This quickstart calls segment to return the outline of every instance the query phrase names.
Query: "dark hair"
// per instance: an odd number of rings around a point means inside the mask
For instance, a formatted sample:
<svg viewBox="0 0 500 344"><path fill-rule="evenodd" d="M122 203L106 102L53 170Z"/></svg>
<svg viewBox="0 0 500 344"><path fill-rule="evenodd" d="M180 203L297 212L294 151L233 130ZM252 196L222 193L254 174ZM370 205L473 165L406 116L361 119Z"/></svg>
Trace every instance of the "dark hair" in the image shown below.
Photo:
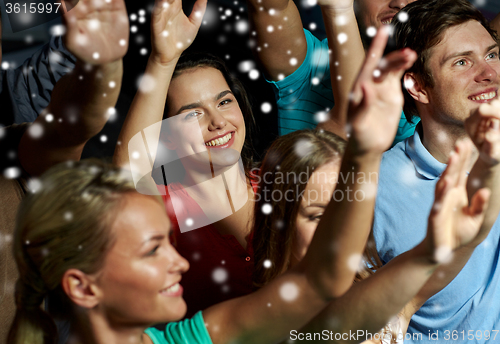
<svg viewBox="0 0 500 344"><path fill-rule="evenodd" d="M254 154L254 150L252 138L256 123L254 117L250 100L242 83L234 76L229 72L223 60L209 53L188 53L181 56L177 64L173 74L172 79L176 78L184 72L191 69L198 68L213 68L219 70L222 74L230 89L236 99L244 117L246 132L245 142L241 154L242 161L246 172L247 178L253 179L249 172L254 166L253 158ZM164 114L164 118L168 118L169 106L168 94Z"/></svg>
<svg viewBox="0 0 500 344"><path fill-rule="evenodd" d="M415 63L407 72L413 73L424 86L434 87L434 80L428 68L427 63L430 56L430 49L440 43L446 30L450 28L467 22L473 20L479 22L488 32L495 41L498 42L498 37L495 31L491 29L487 21L478 9L476 8L466 0L418 0L404 7L403 11L408 14L408 20L404 22L400 21L397 14L392 23L394 26L394 36L397 49L407 48L411 48L417 53L418 57ZM415 101L406 90L403 84L403 90L405 99L404 112L408 121L411 122L414 116L419 116Z"/></svg>
<svg viewBox="0 0 500 344"><path fill-rule="evenodd" d="M346 144L345 140L330 132L321 130L300 130L280 137L272 143L263 160L260 170L260 180L257 199L254 212L253 237L253 245L255 257L255 268L253 278L255 287L262 287L285 271L289 268L292 251L292 246L296 232L296 220L300 204L300 196L305 189L313 172L325 164L334 161L340 161L344 152ZM272 214L264 214L261 210L263 205L271 200L264 195L271 195L278 190L283 194L291 192L294 202L288 202L283 198L275 202L271 196ZM368 245L371 253L364 256L375 269L381 265L380 260L375 261L374 255L378 259L374 245ZM297 144L306 145L306 152L300 155L296 153ZM273 264L269 267L263 263L269 259ZM302 180L301 175L306 175L308 179ZM280 177L283 182L275 183ZM289 179L290 174L294 176L293 180ZM287 178L282 178L285 174Z"/></svg>

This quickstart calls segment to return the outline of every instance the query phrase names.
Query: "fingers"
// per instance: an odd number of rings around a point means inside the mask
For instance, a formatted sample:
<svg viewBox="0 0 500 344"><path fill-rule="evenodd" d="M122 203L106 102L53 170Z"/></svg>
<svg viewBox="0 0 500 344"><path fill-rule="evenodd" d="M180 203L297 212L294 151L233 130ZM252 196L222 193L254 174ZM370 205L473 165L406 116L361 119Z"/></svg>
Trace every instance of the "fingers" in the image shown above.
<svg viewBox="0 0 500 344"><path fill-rule="evenodd" d="M381 27L374 38L370 47L367 53L366 58L361 70L360 77L362 80L371 79L374 71L378 68L380 60L383 56L384 50L386 46L388 39L389 35L389 31L388 27Z"/></svg>
<svg viewBox="0 0 500 344"><path fill-rule="evenodd" d="M402 78L404 72L410 68L417 59L417 54L413 50L409 49L405 49L393 52L382 59L379 64L379 76L374 79L378 82L383 82L388 75L393 74L398 80Z"/></svg>
<svg viewBox="0 0 500 344"><path fill-rule="evenodd" d="M471 203L469 207L469 214L476 217L479 216L484 217L486 210L487 210L491 194L490 190L486 188L483 188L479 190L472 196Z"/></svg>
<svg viewBox="0 0 500 344"><path fill-rule="evenodd" d="M192 11L189 17L189 19L198 29L201 25L202 21L207 5L207 0L197 0L193 7Z"/></svg>
<svg viewBox="0 0 500 344"><path fill-rule="evenodd" d="M459 151L459 155L461 158L461 165L460 170L458 176L458 181L457 186L465 189L467 184L468 176L468 172L467 168L472 154L472 145L471 140L467 139L465 140L460 140L457 144Z"/></svg>

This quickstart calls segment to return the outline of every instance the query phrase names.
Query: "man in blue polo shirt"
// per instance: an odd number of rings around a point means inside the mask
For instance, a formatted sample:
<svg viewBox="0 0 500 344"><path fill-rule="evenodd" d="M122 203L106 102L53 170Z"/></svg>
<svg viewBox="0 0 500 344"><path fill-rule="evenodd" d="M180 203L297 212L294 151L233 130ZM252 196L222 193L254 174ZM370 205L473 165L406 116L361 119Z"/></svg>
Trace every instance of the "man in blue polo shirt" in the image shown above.
<svg viewBox="0 0 500 344"><path fill-rule="evenodd" d="M412 318L405 343L458 341L463 342L500 342L500 270L499 251L500 223L497 219L500 206L500 103L498 96L500 85L500 67L498 38L479 11L465 0L422 0L404 7L409 19L405 23L395 19L395 35L397 48L407 47L416 51L419 56L416 63L404 76L405 94L405 113L409 119L417 115L421 120L413 136L398 144L384 155L380 171L380 183L374 219L374 235L380 257L386 263L396 256L412 248L425 237L428 216L433 202L435 185L445 168L456 141L472 138L477 149L473 161L470 161L468 182L469 194L481 187L488 187L492 192L487 218L481 229L484 242L478 245L479 241L456 253L450 265L434 274L434 279L448 279L450 284L428 300ZM450 270L459 271L464 264L463 269L454 280L449 274Z"/></svg>

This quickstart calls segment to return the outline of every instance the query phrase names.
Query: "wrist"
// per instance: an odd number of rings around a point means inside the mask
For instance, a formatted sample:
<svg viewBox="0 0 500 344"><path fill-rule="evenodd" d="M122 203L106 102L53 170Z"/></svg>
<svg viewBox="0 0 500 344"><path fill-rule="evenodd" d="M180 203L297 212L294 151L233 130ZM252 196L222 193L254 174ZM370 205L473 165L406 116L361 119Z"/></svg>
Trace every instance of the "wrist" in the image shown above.
<svg viewBox="0 0 500 344"><path fill-rule="evenodd" d="M319 6L320 5L321 9L324 13L324 14L328 15L332 17L336 17L354 14L354 10L352 2L351 5L346 7L339 7L339 6L328 1L324 2L322 1L318 1Z"/></svg>
<svg viewBox="0 0 500 344"><path fill-rule="evenodd" d="M159 68L168 70L169 69L175 68L176 65L180 57L180 55L174 57L170 59L166 59L162 58L159 54L154 54L156 53L152 52L148 60L148 64Z"/></svg>
<svg viewBox="0 0 500 344"><path fill-rule="evenodd" d="M383 151L375 149L371 150L365 149L361 149L352 137L348 142L346 149L346 153L345 156L349 156L349 159L355 161L365 162L380 163L382 157Z"/></svg>
<svg viewBox="0 0 500 344"><path fill-rule="evenodd" d="M428 238L426 237L423 241L411 250L413 256L423 263L423 264L430 265L437 267L439 264L436 259L435 255L435 251L432 246L429 242Z"/></svg>

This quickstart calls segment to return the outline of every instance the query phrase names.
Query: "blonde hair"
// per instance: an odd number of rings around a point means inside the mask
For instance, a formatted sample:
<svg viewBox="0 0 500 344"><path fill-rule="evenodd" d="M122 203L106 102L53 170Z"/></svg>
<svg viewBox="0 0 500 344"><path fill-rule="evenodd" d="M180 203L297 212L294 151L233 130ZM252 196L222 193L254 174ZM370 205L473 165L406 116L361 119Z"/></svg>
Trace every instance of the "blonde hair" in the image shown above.
<svg viewBox="0 0 500 344"><path fill-rule="evenodd" d="M89 160L61 164L49 170L40 180L40 187L27 197L22 203L18 212L14 241L14 255L20 275L16 285L15 298L17 308L15 318L9 332L8 342L12 344L36 344L55 343L57 339L57 329L51 316L42 309L41 304L48 293L64 300L68 300L60 286L62 277L68 269L73 268L89 274L99 272L106 254L114 242L109 229L117 214L117 209L126 194L135 192L134 184L126 173L98 160Z"/></svg>

